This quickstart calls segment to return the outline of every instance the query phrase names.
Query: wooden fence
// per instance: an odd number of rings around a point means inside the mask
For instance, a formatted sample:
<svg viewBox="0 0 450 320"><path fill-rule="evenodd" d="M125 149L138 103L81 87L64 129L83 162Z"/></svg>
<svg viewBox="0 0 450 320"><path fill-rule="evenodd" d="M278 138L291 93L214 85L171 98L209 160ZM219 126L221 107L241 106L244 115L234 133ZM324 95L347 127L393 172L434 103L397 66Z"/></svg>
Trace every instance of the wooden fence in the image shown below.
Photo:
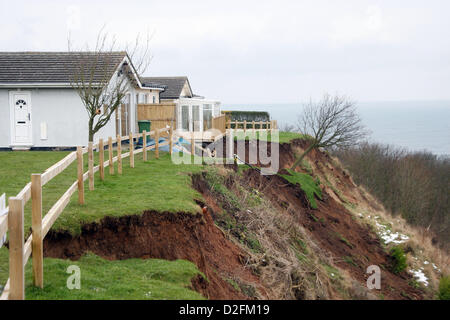
<svg viewBox="0 0 450 320"><path fill-rule="evenodd" d="M213 128L221 131L223 135L226 131L226 115L222 115L218 117L212 119L212 126Z"/></svg>
<svg viewBox="0 0 450 320"><path fill-rule="evenodd" d="M70 201L72 195L78 190L78 204L84 204L84 181L89 180L89 189L94 191L94 174L99 171L100 179L105 180L105 168L109 166L109 173L114 174L114 162L118 163L118 174L122 174L122 159L129 157L130 167L134 168L134 155L143 152L143 160L147 161L147 151L155 148L155 156L159 159L159 147L168 145L171 154L173 145L173 127L165 128L137 134L131 133L127 136L118 136L114 139L109 136L108 143L108 161L104 158L105 148L104 142L101 138L97 144L89 143L87 148L77 147L76 151L72 152L41 174L32 174L30 182L14 197L9 197L9 206L5 209L6 215L0 216L0 240L9 232L9 278L0 297L0 300L25 300L25 266L32 255L33 285L42 288L44 284L43 269L43 240L57 219ZM52 207L42 219L42 187L72 164L76 160L77 162L77 178L56 203ZM32 233L26 241L24 241L24 206L30 199L32 203ZM143 149L134 150L134 140L143 137ZM83 173L83 157L84 153L88 153L88 171ZM122 154L122 143L125 139L130 141L129 151ZM154 136L156 145L147 147L146 142L148 136ZM99 151L99 165L94 167L94 148ZM158 142L160 135L168 135L168 141L162 144ZM117 156L113 156L113 143L117 143Z"/></svg>
<svg viewBox="0 0 450 320"><path fill-rule="evenodd" d="M160 104L138 104L138 120L151 120L151 129L156 130L164 128L168 125L176 129L176 118L175 114L176 110L176 105L173 103L164 103Z"/></svg>
<svg viewBox="0 0 450 320"><path fill-rule="evenodd" d="M244 121L238 122L240 121L228 121L226 125L226 129L232 129L236 131L241 130L245 132L249 130L258 131L269 131L277 129L277 123L276 119L271 121L263 122L264 121L256 122L254 121L250 122Z"/></svg>

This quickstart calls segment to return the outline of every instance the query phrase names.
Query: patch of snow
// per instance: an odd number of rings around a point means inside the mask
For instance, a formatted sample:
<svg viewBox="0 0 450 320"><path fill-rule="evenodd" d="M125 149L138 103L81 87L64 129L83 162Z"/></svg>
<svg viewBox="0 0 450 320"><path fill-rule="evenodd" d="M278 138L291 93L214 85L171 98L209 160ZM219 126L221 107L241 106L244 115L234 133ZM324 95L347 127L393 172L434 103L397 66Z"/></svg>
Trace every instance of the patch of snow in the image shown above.
<svg viewBox="0 0 450 320"><path fill-rule="evenodd" d="M400 244L405 242L409 240L409 236L402 234L398 232L394 232L386 227L386 226L377 222L375 222L379 232L379 235L383 240L385 244L393 243L396 244Z"/></svg>
<svg viewBox="0 0 450 320"><path fill-rule="evenodd" d="M417 280L417 282L421 282L422 283L426 286L429 284L428 279L422 270L414 270L412 269L408 271L413 274L413 275Z"/></svg>
<svg viewBox="0 0 450 320"><path fill-rule="evenodd" d="M433 263L432 264L433 268L439 272L440 274L441 270Z"/></svg>
<svg viewBox="0 0 450 320"><path fill-rule="evenodd" d="M427 261L422 262L426 265L428 265L430 263Z"/></svg>

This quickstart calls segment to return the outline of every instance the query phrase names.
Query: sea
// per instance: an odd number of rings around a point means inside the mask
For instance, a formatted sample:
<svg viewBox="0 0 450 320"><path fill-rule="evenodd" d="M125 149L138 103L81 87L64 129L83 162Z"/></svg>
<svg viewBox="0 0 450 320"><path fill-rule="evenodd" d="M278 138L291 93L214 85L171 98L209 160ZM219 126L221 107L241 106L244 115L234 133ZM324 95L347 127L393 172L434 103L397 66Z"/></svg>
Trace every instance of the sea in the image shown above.
<svg viewBox="0 0 450 320"><path fill-rule="evenodd" d="M404 148L413 151L428 151L440 156L450 156L450 101L382 101L380 102L357 102L357 110L363 123L370 132L369 141L382 143ZM277 120L279 126L284 123L295 125L304 105L303 103L283 104L228 104L222 103L222 110L236 110L265 111L269 112L272 119Z"/></svg>

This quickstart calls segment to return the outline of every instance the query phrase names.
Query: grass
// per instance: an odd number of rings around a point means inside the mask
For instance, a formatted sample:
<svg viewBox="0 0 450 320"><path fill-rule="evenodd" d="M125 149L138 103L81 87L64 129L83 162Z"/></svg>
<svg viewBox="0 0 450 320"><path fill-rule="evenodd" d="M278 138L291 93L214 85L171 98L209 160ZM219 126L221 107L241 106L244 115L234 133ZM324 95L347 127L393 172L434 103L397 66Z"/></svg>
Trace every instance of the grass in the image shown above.
<svg viewBox="0 0 450 320"><path fill-rule="evenodd" d="M0 195L6 193L7 198L11 196L15 196L31 179L30 175L33 173L41 173L46 169L66 156L70 152L59 152L34 151L30 152L0 152L0 163L2 164L0 167ZM74 175L72 180L76 180L76 175Z"/></svg>
<svg viewBox="0 0 450 320"><path fill-rule="evenodd" d="M190 173L199 172L205 168L201 165L174 165L168 153L160 152L160 159L155 159L154 152L149 152L149 161L143 163L141 154L135 155L135 169L130 168L128 158L123 160L123 175L117 175L117 163L114 175L109 175L109 169L105 169L105 181L100 181L98 172L95 176L95 191L89 191L87 180L85 184L85 205L79 205L77 192L73 195L70 202L52 228L54 230L65 230L74 235L80 234L82 224L99 221L106 216L111 216L115 217L127 215L140 214L145 210L177 212L179 211L195 213L200 209L194 200L202 196L191 187ZM69 152L49 152L29 151L27 152L0 152L0 194L6 193L7 197L14 196L29 182L31 173L40 173L66 156ZM43 188L43 215L47 212L76 179L76 161ZM8 249L3 246L0 250L0 285L4 285L8 277ZM63 259L58 262L51 259L45 259L45 272L49 274L45 279L52 279L55 275L56 269L51 266L65 265ZM25 206L25 232L29 235L31 223L31 201ZM127 263L111 262L110 268L119 268L123 265L126 271ZM93 258L89 258L85 261L80 259L81 264L85 263L88 271ZM105 284L116 286L108 277L104 277ZM137 298L134 292L129 290L130 294L126 298ZM87 169L87 155L85 155L85 172ZM84 298L75 294L69 298ZM31 274L27 274L27 281L31 278ZM98 163L97 153L94 163ZM117 286L126 285L118 282ZM28 263L27 268L32 264Z"/></svg>
<svg viewBox="0 0 450 320"><path fill-rule="evenodd" d="M235 140L243 140L245 136L245 140L255 139L256 138L263 141L267 141L271 142L272 140L272 134L263 132L265 133L256 132L255 136L252 135L252 129L248 129L247 134L246 133L245 135L243 131L238 131L235 135ZM284 132L280 131L278 135L278 142L281 143L288 143L292 141L292 140L305 138L306 137L302 134L293 132Z"/></svg>
<svg viewBox="0 0 450 320"><path fill-rule="evenodd" d="M127 215L140 214L145 210L165 211L176 212L182 211L195 213L199 209L194 200L200 197L199 193L191 188L191 182L190 173L198 172L205 168L201 165L174 165L168 153L160 152L160 159L154 159L154 152L149 152L149 161L143 163L141 154L135 155L135 168L130 168L128 158L123 159L123 174L119 175L116 168L114 175L109 175L109 169L105 169L105 179L102 183L97 172L95 176L95 191L88 191L88 181L85 182L85 205L79 205L77 193L73 195L70 202L53 226L52 230L65 230L75 235L80 233L82 224L86 223L97 222L106 216L117 217ZM65 156L68 152L32 152L0 152L0 161L2 165L0 169L0 194L6 193L7 197L16 195L30 180L30 173L41 172ZM76 161L66 170L43 187L43 211L44 215L76 179ZM25 206L25 230L28 231L31 225L31 200ZM87 170L87 161L85 161L85 170Z"/></svg>
<svg viewBox="0 0 450 320"><path fill-rule="evenodd" d="M356 264L351 256L344 256L343 258L344 262L345 262L350 265L357 267L359 266Z"/></svg>
<svg viewBox="0 0 450 320"><path fill-rule="evenodd" d="M348 246L348 247L353 248L353 245L341 234L337 232L335 232L335 236L342 242Z"/></svg>
<svg viewBox="0 0 450 320"><path fill-rule="evenodd" d="M450 276L444 276L440 279L439 286L439 291L438 298L441 300L450 300Z"/></svg>
<svg viewBox="0 0 450 320"><path fill-rule="evenodd" d="M333 280L341 280L343 279L339 271L339 270L334 267L327 264L323 264L323 266L329 277Z"/></svg>
<svg viewBox="0 0 450 320"><path fill-rule="evenodd" d="M392 271L397 274L402 272L402 271L406 270L407 266L407 259L403 249L399 246L394 246L390 251L391 256L393 260L392 265Z"/></svg>
<svg viewBox="0 0 450 320"><path fill-rule="evenodd" d="M26 299L48 299L52 300L79 299L107 300L112 299L152 300L157 299L205 299L202 295L188 288L191 283L191 279L200 273L193 263L182 260L170 261L155 259L133 259L114 261L109 261L92 254L88 254L77 261L73 261L48 258L44 259L44 272L45 286L42 290L32 286L32 278L31 263L26 266ZM67 273L67 268L72 265L80 267L80 289L67 289L67 281L71 274Z"/></svg>
<svg viewBox="0 0 450 320"><path fill-rule="evenodd" d="M317 209L317 203L315 197L322 199L322 192L318 184L310 175L303 173L296 172L288 169L288 174L285 175L281 174L280 175L289 182L295 185L298 184L305 193L310 204L313 209Z"/></svg>

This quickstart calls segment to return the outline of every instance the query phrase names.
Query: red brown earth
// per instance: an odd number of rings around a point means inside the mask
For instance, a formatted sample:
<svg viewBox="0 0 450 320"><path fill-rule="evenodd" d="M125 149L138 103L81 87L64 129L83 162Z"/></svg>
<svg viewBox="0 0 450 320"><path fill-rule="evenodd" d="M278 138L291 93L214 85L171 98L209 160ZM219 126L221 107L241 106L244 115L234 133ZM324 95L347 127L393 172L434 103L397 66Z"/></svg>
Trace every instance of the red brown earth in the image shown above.
<svg viewBox="0 0 450 320"><path fill-rule="evenodd" d="M376 265L382 268L382 288L381 292L386 299L423 299L423 292L409 284L413 278L405 272L397 275L388 270L392 262L390 257L383 248L376 234L366 225L361 225L343 205L341 197L345 197L349 203L356 203L361 201L370 206L377 208L377 204L370 202L355 184L347 172L334 166L333 161L328 153L314 150L306 157L313 167L314 173L322 178L329 175L338 183L339 195L327 186L321 185L324 196L322 201L318 200L318 209L311 209L304 193L300 188L289 183L280 176L261 176L257 170L245 170L241 183L251 188L255 188L264 193L266 197L282 211L293 215L297 220L299 224L306 228L317 241L322 248L333 255L336 265L348 271L350 275L365 285L368 276L365 271L369 265ZM279 158L280 170L287 169L291 167L295 160L294 155L307 148L308 142L304 140L295 140L291 142L279 145ZM239 158L249 163L249 142L246 141L245 154L238 154ZM267 144L268 154L271 155L271 145ZM234 184L230 183L228 187L232 189ZM237 150L237 142L235 142L235 150ZM262 166L258 162L256 166Z"/></svg>
<svg viewBox="0 0 450 320"><path fill-rule="evenodd" d="M367 279L366 270L368 266L373 265L381 266L382 282L382 293L386 299L404 299L408 297L414 299L422 299L422 292L407 283L412 279L407 273L396 275L388 271L391 264L389 255L384 251L377 236L366 226L361 225L353 219L351 214L340 204L330 197L325 197L323 201L317 200L318 209L310 209L306 197L299 187L289 184L280 176L262 177L256 170L249 170L244 173L244 178L248 185L261 191L271 200L273 204L277 204L280 210L295 217L298 223L307 229L321 247L333 255L336 265L343 269L347 270L352 277L358 280L361 284L365 284Z"/></svg>
<svg viewBox="0 0 450 320"><path fill-rule="evenodd" d="M270 298L257 276L245 267L246 253L228 238L223 233L214 223L212 216L221 210L220 204L209 191L207 183L197 178L193 182L195 188L203 194L205 203L210 209L204 214L198 214L159 212L148 211L140 215L117 218L106 217L101 222L84 225L80 236L74 237L67 233L51 231L45 240L44 255L51 257L77 260L85 253L90 251L106 259L157 258L170 260L183 259L191 261L207 276L209 283L199 276L192 280L192 287L210 299L248 299L249 297L238 291L225 280L236 277L253 286L258 294L250 298ZM370 264L382 267L382 293L386 299L423 299L423 292L409 285L411 278L407 273L396 275L389 271L390 259L372 230L356 221L339 200L339 196L326 186L321 186L324 191L324 199L318 202L318 209L314 210L310 208L304 193L300 188L289 183L280 176L262 177L257 170L246 170L239 183L259 190L282 212L295 217L297 223L304 226L321 247L332 255L336 265L347 271L364 286L367 278L366 269ZM314 151L308 156L316 174L331 175L339 182L339 190L351 203L366 200L345 171L336 168L332 165L331 158L325 153ZM279 144L280 156L280 169L290 167L294 160L294 152L305 147L305 141L295 141L290 144ZM233 181L228 181L228 187L233 191ZM248 156L239 156L248 161Z"/></svg>
<svg viewBox="0 0 450 320"><path fill-rule="evenodd" d="M224 278L236 276L253 286L260 288L258 279L251 271L243 267L242 263L245 259L245 253L225 237L221 230L216 227L209 213L199 214L160 212L147 211L140 215L113 218L107 217L98 223L84 225L80 236L74 237L67 233L51 231L44 241L44 255L48 257L76 260L88 251L109 260L119 260L133 258L156 258L169 260L184 259L193 262L206 276L209 282L199 276L193 279L191 287L210 299L249 299L249 297L235 290Z"/></svg>

